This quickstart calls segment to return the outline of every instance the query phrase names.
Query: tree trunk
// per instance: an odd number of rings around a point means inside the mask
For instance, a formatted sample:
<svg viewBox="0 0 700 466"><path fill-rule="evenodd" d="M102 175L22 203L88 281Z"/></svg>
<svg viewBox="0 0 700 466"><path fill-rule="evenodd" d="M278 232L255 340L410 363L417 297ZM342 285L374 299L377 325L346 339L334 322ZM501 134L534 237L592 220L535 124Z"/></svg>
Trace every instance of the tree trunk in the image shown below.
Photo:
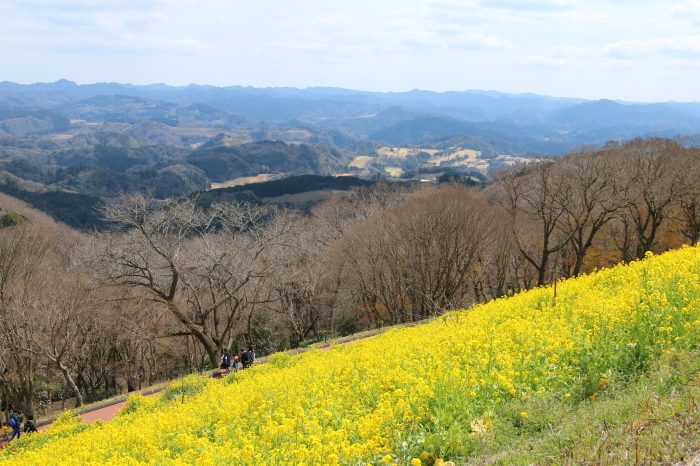
<svg viewBox="0 0 700 466"><path fill-rule="evenodd" d="M216 342L198 325L181 312L177 305L171 301L165 302L172 313L203 346L209 358L212 368L217 368L219 364L219 348Z"/></svg>
<svg viewBox="0 0 700 466"><path fill-rule="evenodd" d="M67 367L66 368L60 360L56 362L57 366L63 375L66 382L70 387L75 395L76 401L76 408L81 406L85 403L82 395L79 389L70 374Z"/></svg>

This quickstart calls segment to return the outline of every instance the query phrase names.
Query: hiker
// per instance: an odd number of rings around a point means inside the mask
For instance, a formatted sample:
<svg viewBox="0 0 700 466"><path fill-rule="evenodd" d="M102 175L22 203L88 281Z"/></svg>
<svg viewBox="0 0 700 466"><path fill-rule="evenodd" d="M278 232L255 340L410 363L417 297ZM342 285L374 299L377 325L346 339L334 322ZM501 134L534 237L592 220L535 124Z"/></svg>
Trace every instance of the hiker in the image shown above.
<svg viewBox="0 0 700 466"><path fill-rule="evenodd" d="M38 431L34 421L34 417L32 415L28 415L27 419L24 424L24 431L25 433L32 432L36 432Z"/></svg>
<svg viewBox="0 0 700 466"><path fill-rule="evenodd" d="M255 353L252 347L253 346L248 346L248 350L242 353L241 360L243 367L243 369L250 367L253 363L255 359Z"/></svg>
<svg viewBox="0 0 700 466"><path fill-rule="evenodd" d="M224 370L225 375L226 374L230 373L231 361L231 356L228 350L229 349L224 349L224 351L222 355L222 361L220 369Z"/></svg>
<svg viewBox="0 0 700 466"><path fill-rule="evenodd" d="M16 437L19 439L21 436L21 428L20 430L21 422L21 418L17 410L13 410L13 412L10 416L8 421L8 425L12 428L12 434L8 442L12 440Z"/></svg>

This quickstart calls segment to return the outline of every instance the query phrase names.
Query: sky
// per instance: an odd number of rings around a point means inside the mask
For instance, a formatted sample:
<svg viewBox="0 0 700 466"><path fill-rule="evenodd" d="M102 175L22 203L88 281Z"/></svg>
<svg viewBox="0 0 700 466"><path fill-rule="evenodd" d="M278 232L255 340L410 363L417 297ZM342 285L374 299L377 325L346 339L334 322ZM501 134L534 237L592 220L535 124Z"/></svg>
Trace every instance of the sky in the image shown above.
<svg viewBox="0 0 700 466"><path fill-rule="evenodd" d="M334 0L0 0L0 80L23 83L50 82L64 78L83 84L96 82L233 85L264 87L300 87L325 86L374 91L405 91L413 89L452 91L476 89L594 99L608 98L641 102L676 101L700 101L700 0L673 1L627 0L593 1L571 0Z"/></svg>

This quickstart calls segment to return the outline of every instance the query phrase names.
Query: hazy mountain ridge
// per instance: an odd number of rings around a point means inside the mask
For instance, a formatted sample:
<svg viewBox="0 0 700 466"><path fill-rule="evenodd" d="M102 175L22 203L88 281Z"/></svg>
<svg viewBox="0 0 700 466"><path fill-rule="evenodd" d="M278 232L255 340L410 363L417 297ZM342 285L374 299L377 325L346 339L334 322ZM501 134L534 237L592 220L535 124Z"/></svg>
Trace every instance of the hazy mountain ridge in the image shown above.
<svg viewBox="0 0 700 466"><path fill-rule="evenodd" d="M327 132L339 132L356 139L376 138L403 144L414 144L422 137L435 139L459 131L474 136L497 138L528 146L534 151L563 153L581 144L602 143L611 139L626 139L638 136L692 134L700 133L700 103L685 102L645 103L602 101L536 95L531 93L511 94L489 91L436 92L419 90L404 92L372 92L328 87L298 88L259 88L239 86L216 87L203 85L169 86L164 84L140 85L109 83L81 85L65 80L54 83L21 84L0 82L0 106L50 108L73 119L116 121L135 123L137 119L151 119L167 125L177 119L180 125L185 121L217 127L235 137L251 141L271 138L294 142L321 143L343 148L351 147L354 142ZM117 107L109 109L109 99L122 101ZM187 140L182 144L195 144L199 142ZM278 134L292 130L293 134Z"/></svg>
<svg viewBox="0 0 700 466"><path fill-rule="evenodd" d="M240 177L267 175L355 173L367 178L397 177L423 169L478 170L483 174L506 163L526 163L528 157L564 153L580 145L652 135L700 134L700 104L676 102L644 104L605 100L597 101L526 94L508 94L492 91L436 92L416 90L405 92L368 92L334 88L273 88L151 85L143 86L113 83L79 85L63 79L55 83L20 84L0 82L0 118L0 167L20 177L65 189L107 197L158 185L159 196L176 195L208 187L211 182L225 182ZM420 151L432 150L430 157Z"/></svg>

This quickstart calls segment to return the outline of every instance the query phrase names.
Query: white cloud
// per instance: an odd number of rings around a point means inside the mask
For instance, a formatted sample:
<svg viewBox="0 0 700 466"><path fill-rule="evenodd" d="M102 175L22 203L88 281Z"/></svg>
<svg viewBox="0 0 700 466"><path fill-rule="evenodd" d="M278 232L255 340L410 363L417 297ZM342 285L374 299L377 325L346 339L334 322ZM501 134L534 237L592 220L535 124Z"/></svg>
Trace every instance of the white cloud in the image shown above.
<svg viewBox="0 0 700 466"><path fill-rule="evenodd" d="M46 0L5 0L6 8L10 9L14 22L21 21L43 26L57 28L53 32L57 34L71 34L80 30L93 30L105 34L109 34L155 30L168 21L168 17L164 11L158 11L162 4L152 0L103 0L99 1L77 0L64 0L60 1Z"/></svg>
<svg viewBox="0 0 700 466"><path fill-rule="evenodd" d="M196 40L171 40L159 38L135 36L130 34L126 34L120 37L108 40L104 40L87 37L67 40L43 44L43 48L50 52L54 52L66 54L89 55L117 55L128 54L151 55L176 55L185 56L197 54L201 49L202 44Z"/></svg>
<svg viewBox="0 0 700 466"><path fill-rule="evenodd" d="M586 53L586 49L579 47L572 46L566 45L561 45L552 47L548 50L548 54L552 57L561 58L576 58L580 57Z"/></svg>
<svg viewBox="0 0 700 466"><path fill-rule="evenodd" d="M686 36L679 36L657 39L635 40L621 41L605 45L602 52L613 58L626 59L635 59L657 54L675 56L682 58L696 58L700 56L700 35L688 35Z"/></svg>
<svg viewBox="0 0 700 466"><path fill-rule="evenodd" d="M62 11L122 11L126 9L147 9L164 3L157 0L53 0L4 0L3 3L11 5L15 8L33 11L43 10Z"/></svg>
<svg viewBox="0 0 700 466"><path fill-rule="evenodd" d="M285 41L273 40L264 41L261 45L267 49L292 50L298 52L308 51L356 56L371 54L389 54L458 49L469 50L486 50L509 49L513 47L512 43L497 35L490 35L474 30L478 28L455 23L434 21L418 15L411 11L403 10L404 14L379 23L369 23L335 15L304 20L282 21L272 26L275 31L286 30L294 39Z"/></svg>
<svg viewBox="0 0 700 466"><path fill-rule="evenodd" d="M554 67L561 67L565 66L569 64L569 60L561 58L557 58L545 56L527 56L520 60L520 63L527 65L543 66Z"/></svg>
<svg viewBox="0 0 700 466"><path fill-rule="evenodd" d="M127 31L133 32L157 29L160 25L168 21L167 17L164 13L158 12L145 13L138 11L117 12L105 11L98 12L44 12L35 16L45 21L58 27L74 29L91 29L105 33L111 34L120 33Z"/></svg>
<svg viewBox="0 0 700 466"><path fill-rule="evenodd" d="M672 14L674 18L684 20L696 20L700 19L700 0L688 0L688 1L674 5L672 9Z"/></svg>
<svg viewBox="0 0 700 466"><path fill-rule="evenodd" d="M159 37L161 29L170 21L168 15L163 11L159 11L162 3L151 0L103 0L99 1L81 0L65 0L58 2L47 0L5 0L18 20L12 23L15 28L14 38L24 49L52 53L81 55L122 54L149 55L153 54L178 55L193 55L203 48L201 41L188 37L178 37L172 34Z"/></svg>
<svg viewBox="0 0 700 466"><path fill-rule="evenodd" d="M512 10L524 12L555 12L567 10L573 8L575 4L573 2L564 0L482 0L478 2L478 4L485 7Z"/></svg>
<svg viewBox="0 0 700 466"><path fill-rule="evenodd" d="M592 58L600 54L600 50L593 47L579 47L567 45L558 45L547 49L536 55L526 55L517 62L527 65L554 67L562 67L578 63Z"/></svg>

